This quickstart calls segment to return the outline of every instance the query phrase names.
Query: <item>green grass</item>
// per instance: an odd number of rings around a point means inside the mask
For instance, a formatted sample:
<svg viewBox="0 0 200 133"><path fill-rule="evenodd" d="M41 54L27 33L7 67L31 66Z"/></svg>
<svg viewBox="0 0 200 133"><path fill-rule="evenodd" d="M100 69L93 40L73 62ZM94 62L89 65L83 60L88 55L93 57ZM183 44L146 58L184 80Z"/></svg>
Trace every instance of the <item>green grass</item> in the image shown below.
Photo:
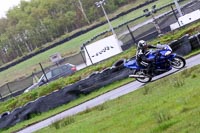
<svg viewBox="0 0 200 133"><path fill-rule="evenodd" d="M77 99L69 103L54 109L44 113L37 115L30 119L19 123L16 125L4 131L1 132L13 132L20 129L37 122L45 119L52 116L64 111L68 109L78 105L84 102L94 98L100 95L110 91L118 87L133 81L135 79L128 78L126 79L119 81L117 81L114 83L105 87L101 88L100 89L96 91L91 93L91 94L84 96L84 95Z"/></svg>
<svg viewBox="0 0 200 133"><path fill-rule="evenodd" d="M109 133L162 133L184 133L189 132L196 133L200 132L200 103L198 102L200 99L200 93L199 89L200 84L199 80L200 76L200 70L199 65L188 70L184 70L182 73L176 74L148 84L142 88L126 95L93 108L94 109L89 109L77 115L69 117L55 123L50 126L39 131L36 133L42 133L47 132L52 133L57 132L62 133L66 132L75 133L79 132L82 133L94 133L98 132ZM148 93L145 91L148 90Z"/></svg>
<svg viewBox="0 0 200 133"><path fill-rule="evenodd" d="M32 100L34 100L39 97L47 94L55 90L60 89L66 85L73 83L81 79L82 79L91 73L95 71L100 71L106 68L111 66L115 61L122 58L126 58L127 59L133 56L135 52L135 50L136 49L132 48L127 51L124 52L117 56L106 61L93 66L91 66L78 72L72 76L65 78L61 80L56 81L47 86L42 87L39 89L33 91L33 92L26 94L20 96L16 98L14 98L6 102L0 103L0 113L4 112L5 111L10 110L10 111L16 107L22 106L23 105L28 102ZM177 31L173 33L173 36L179 35L184 33L188 33L188 31L195 31L199 29L200 23L200 22L198 23L191 25L193 26L185 27L184 29ZM161 39L166 37L170 35L171 34L168 34L161 37L156 40L161 40ZM21 102L19 103L16 101L20 100ZM198 52L199 51L195 52L198 53ZM11 103L13 104L10 104Z"/></svg>
<svg viewBox="0 0 200 133"><path fill-rule="evenodd" d="M117 60L123 58L129 58L133 56L133 52L134 54L136 49L132 48L128 50L127 49L126 53L119 54L119 55L101 63L97 65L90 66L86 69L83 69L77 72L71 76L69 76L65 78L60 79L50 83L47 85L42 86L37 89L32 90L31 92L25 93L22 94L16 97L10 99L4 102L1 102L0 105L0 113L7 111L11 111L16 108L24 105L29 102L34 100L42 96L47 95L53 91L61 89L66 86L80 80L81 79L83 79L93 72L96 71L100 71L108 67L112 66L113 63ZM19 101L21 102L18 102Z"/></svg>
<svg viewBox="0 0 200 133"><path fill-rule="evenodd" d="M117 60L123 58L129 58L133 56L135 51L133 47L132 49L130 49L124 53L120 54L120 55L113 58L97 65L88 67L87 69L84 69L78 72L74 75L70 77L54 82L48 86L45 86L39 89L37 89L29 93L21 95L21 96L14 98L13 98L6 102L0 103L0 112L3 112L8 110L12 110L17 107L21 106L28 102L33 100L41 96L46 95L51 92L55 90L60 89L64 86L66 85L74 82L80 80L80 78L84 78L85 77L89 74L94 71L98 71L110 66ZM49 112L36 117L33 119L23 122L19 124L18 123L16 127L13 127L14 131L17 129L19 129L25 126L35 122L46 118L52 115L62 111L66 109L65 105L64 107L62 106L63 107L59 107L58 110L56 109L49 113ZM199 51L195 51L194 55L195 54L199 53ZM148 87L145 92L143 93L148 93ZM80 103L84 101L85 100L80 100ZM126 83L125 81L124 83ZM21 102L18 102L19 101ZM55 113L52 113L53 112Z"/></svg>
<svg viewBox="0 0 200 133"><path fill-rule="evenodd" d="M47 112L37 115L34 117L28 120L21 122L5 131L3 132L13 132L20 129L32 124L40 121L57 114L63 111L80 104L93 98L97 97L97 96L107 92L116 88L123 85L133 81L135 79L126 78L128 79L121 80L123 81L118 81L114 83L99 89L99 90L94 92L90 94L85 96L81 96L81 97L67 104L56 108ZM183 80L178 80L178 78L171 81L174 81L173 85L174 87L178 87L182 85L183 81L182 83ZM142 91L143 95L146 95L150 93L151 92L151 88L147 86L147 87L145 86ZM200 52L200 50L193 52L187 56L185 57L188 58L192 56L195 55ZM186 76L190 75L190 72L186 70L184 72ZM29 98L33 95L35 95L35 91L31 92L31 96L29 96ZM19 100L22 102L24 99L23 97L16 101L20 101ZM194 79L196 75L194 74L192 76ZM10 104L13 102L7 102ZM1 110L3 107L5 106L1 106ZM5 105L6 103L2 104Z"/></svg>
<svg viewBox="0 0 200 133"><path fill-rule="evenodd" d="M59 113L72 107L80 104L93 98L97 97L97 96L107 92L116 88L123 85L133 81L135 79L133 79L128 78L121 81L119 81L104 87L99 89L99 90L94 92L90 94L85 96L81 96L81 97L67 104L54 109L36 116L28 120L22 122L12 127L7 130L3 131L6 132L12 132L20 129L37 122L45 119ZM178 87L182 85L183 84L183 80L179 80L179 78L171 80L174 81L173 84L174 87ZM150 92L151 94L151 87L145 86L142 91L143 95L148 95ZM9 105L14 103L10 101L7 103L3 103L1 107L1 111L7 104ZM200 50L192 52L189 56L188 54L187 58L188 58L192 56L197 54L197 52L200 52ZM34 91L32 91L28 98L31 98L31 96L35 96L35 94L38 94ZM18 102L17 101L21 101L20 104L26 98L22 97L16 101L16 103L20 103ZM190 75L190 72L188 71L184 71L184 72L186 76ZM197 76L194 74L191 76L194 78Z"/></svg>
<svg viewBox="0 0 200 133"><path fill-rule="evenodd" d="M131 49L130 49L124 53L120 54L120 55L113 58L97 65L95 66L90 66L89 68L81 70L82 71L76 72L78 73L74 75L65 79L59 80L54 83L52 83L53 85L46 86L39 89L37 89L29 93L21 95L21 96L14 98L13 98L8 101L1 103L0 104L0 111L1 113L5 111L10 110L10 111L17 107L22 106L28 102L33 100L43 95L45 95L55 90L60 89L64 86L68 84L72 83L80 79L85 77L90 73L97 70L101 70L109 66L115 61L121 58L129 58L133 56L134 54L134 48L133 48ZM25 126L23 125L28 125L35 122L46 118L50 116L66 109L65 107L61 107L54 113L51 114L51 112L47 115L42 114L42 115L38 117L34 117L38 119L32 119L27 121L23 124L18 127L18 123L17 126L17 130ZM189 57L193 55L198 54L200 50L196 50L193 52L188 56L186 57ZM146 92L148 92L148 89L146 89ZM83 99L82 103L84 101ZM56 108L55 110L57 110ZM14 128L16 128L15 126ZM19 101L21 102L18 102Z"/></svg>
<svg viewBox="0 0 200 133"><path fill-rule="evenodd" d="M175 40L179 38L180 38L186 34L193 35L199 32L200 30L200 22L197 22L186 26L181 29L176 30L172 32L170 32L165 35L160 37L159 39L160 43L164 43L163 44L170 42L171 40ZM155 40L150 43L152 43L156 44L158 40Z"/></svg>
<svg viewBox="0 0 200 133"><path fill-rule="evenodd" d="M95 36L102 32L107 30L108 29L108 25L106 24L102 26L91 31L76 38L71 40L71 41L64 43L64 44L51 49L32 58L6 70L0 73L0 85L5 84L3 83L9 82L21 77L25 77L30 75L35 71L39 71L40 69L40 67L38 63L42 63L44 67L48 66L52 63L49 62L49 56L57 52L61 53L64 56L74 53L76 53L80 51L80 46L85 42L86 42L91 39ZM143 14L142 10L140 9L135 11L121 17L111 22L113 26L113 27L117 27L117 26L134 18ZM166 0L164 1L158 1L154 3L152 3L157 5L157 7L160 7L173 1L169 0ZM128 5L128 10L131 6L133 7L138 5L139 4L144 2L144 0L142 1L138 1L132 4L133 5ZM145 20L143 19L141 19L141 20L134 23L134 25L135 25ZM120 8L118 12L126 10L124 8ZM151 4L143 8L152 6L153 5ZM122 32L120 31L116 34L120 34ZM110 15L112 18L112 15L115 15L115 13Z"/></svg>

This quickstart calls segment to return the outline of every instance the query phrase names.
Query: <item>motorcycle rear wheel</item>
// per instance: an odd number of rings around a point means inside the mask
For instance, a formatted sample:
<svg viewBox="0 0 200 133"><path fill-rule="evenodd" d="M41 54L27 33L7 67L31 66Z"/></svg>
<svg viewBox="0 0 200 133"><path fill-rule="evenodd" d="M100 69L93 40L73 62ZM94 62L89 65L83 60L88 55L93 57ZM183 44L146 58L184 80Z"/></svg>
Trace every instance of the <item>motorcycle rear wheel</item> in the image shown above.
<svg viewBox="0 0 200 133"><path fill-rule="evenodd" d="M185 59L182 57L177 55L171 62L172 63L170 63L172 67L176 69L180 69L184 67L185 67L186 63Z"/></svg>
<svg viewBox="0 0 200 133"><path fill-rule="evenodd" d="M139 78L135 78L136 80L142 83L147 83L151 81L152 79L152 77L151 76L146 74L142 71L136 71L135 74L138 75L143 75L144 77Z"/></svg>

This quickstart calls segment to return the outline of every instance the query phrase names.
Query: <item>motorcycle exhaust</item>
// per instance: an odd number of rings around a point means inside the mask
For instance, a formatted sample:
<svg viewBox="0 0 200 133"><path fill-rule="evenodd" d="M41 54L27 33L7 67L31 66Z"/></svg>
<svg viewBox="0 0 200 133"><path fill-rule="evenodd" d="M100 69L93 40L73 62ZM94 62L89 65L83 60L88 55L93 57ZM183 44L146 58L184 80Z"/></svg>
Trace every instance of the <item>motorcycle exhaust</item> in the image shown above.
<svg viewBox="0 0 200 133"><path fill-rule="evenodd" d="M146 76L142 75L129 75L129 78L146 78Z"/></svg>

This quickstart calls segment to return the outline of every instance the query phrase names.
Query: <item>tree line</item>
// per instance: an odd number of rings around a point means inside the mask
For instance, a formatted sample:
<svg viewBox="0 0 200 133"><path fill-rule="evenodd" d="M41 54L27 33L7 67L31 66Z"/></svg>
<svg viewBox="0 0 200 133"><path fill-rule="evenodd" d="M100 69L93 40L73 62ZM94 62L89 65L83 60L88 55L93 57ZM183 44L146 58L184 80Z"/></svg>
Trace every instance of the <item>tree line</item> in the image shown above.
<svg viewBox="0 0 200 133"><path fill-rule="evenodd" d="M19 5L9 10L6 15L6 18L1 18L0 21L0 65L11 61L15 59L23 56L37 49L41 49L43 45L54 40L62 35L67 34L71 32L84 26L90 25L96 21L98 21L100 17L104 16L103 11L96 7L94 3L99 0L47 0L49 1L41 0L32 0L29 2L25 1L21 1ZM108 13L112 13L120 7L135 1L137 0L107 0L105 8Z"/></svg>

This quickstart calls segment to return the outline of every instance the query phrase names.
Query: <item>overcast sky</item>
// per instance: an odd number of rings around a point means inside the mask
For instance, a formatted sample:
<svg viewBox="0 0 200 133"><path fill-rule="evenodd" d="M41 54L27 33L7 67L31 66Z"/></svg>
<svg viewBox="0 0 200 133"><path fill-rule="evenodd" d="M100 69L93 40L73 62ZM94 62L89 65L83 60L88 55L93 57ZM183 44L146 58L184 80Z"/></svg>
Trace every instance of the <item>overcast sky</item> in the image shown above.
<svg viewBox="0 0 200 133"><path fill-rule="evenodd" d="M11 8L14 6L17 6L20 2L22 0L0 0L0 4L1 2L0 7L0 18L5 17L6 16L6 12ZM24 0L27 1L31 1L29 0Z"/></svg>

